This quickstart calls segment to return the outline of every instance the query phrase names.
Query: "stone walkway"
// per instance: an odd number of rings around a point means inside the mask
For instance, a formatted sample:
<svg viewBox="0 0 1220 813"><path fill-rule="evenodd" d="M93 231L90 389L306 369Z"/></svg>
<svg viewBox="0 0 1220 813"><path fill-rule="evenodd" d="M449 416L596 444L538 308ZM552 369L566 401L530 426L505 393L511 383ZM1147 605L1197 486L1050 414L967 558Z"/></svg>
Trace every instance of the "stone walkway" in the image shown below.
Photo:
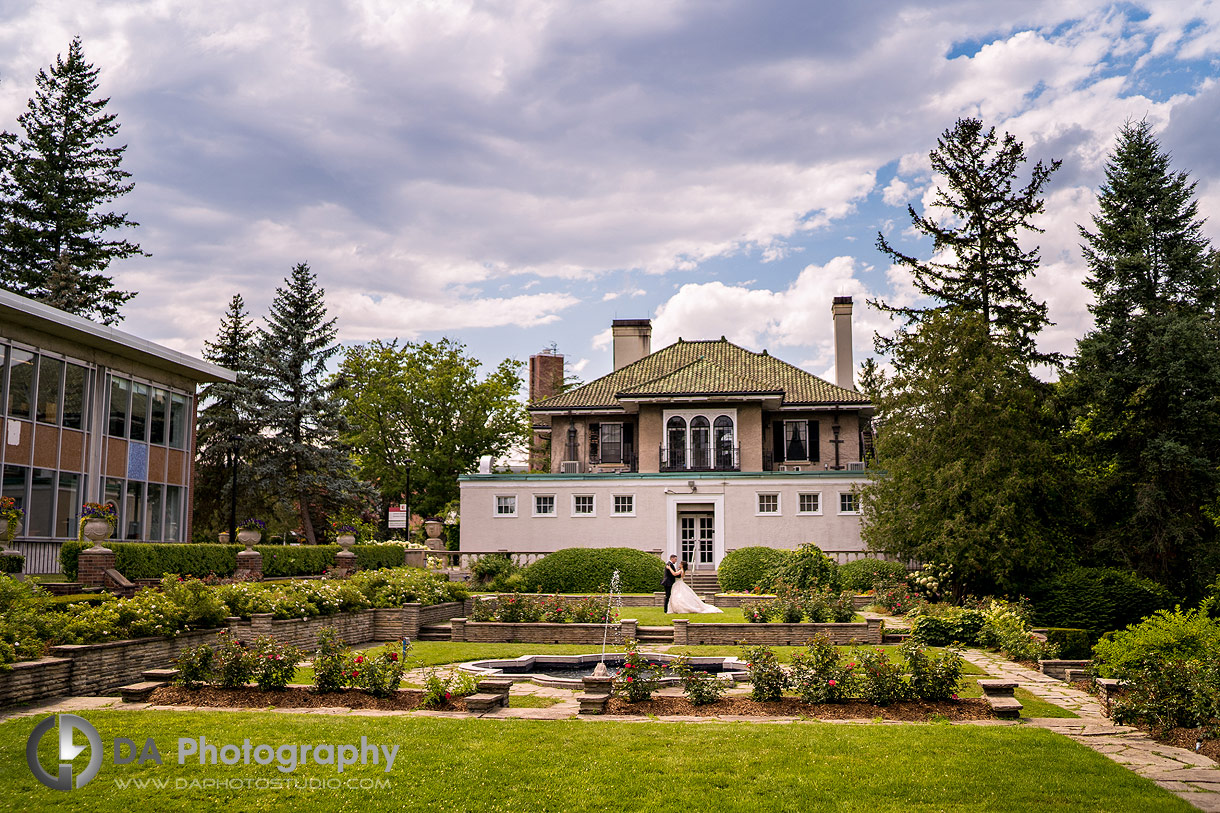
<svg viewBox="0 0 1220 813"><path fill-rule="evenodd" d="M1079 718L1026 718L1025 722L1066 736L1102 754L1175 794L1200 810L1220 813L1220 767L1209 758L1185 749L1159 743L1137 728L1115 724L1103 714L1096 698L1057 680L1009 661L994 653L968 649L963 653L966 660L997 678L1015 681L1023 688L1040 698L1078 714Z"/></svg>

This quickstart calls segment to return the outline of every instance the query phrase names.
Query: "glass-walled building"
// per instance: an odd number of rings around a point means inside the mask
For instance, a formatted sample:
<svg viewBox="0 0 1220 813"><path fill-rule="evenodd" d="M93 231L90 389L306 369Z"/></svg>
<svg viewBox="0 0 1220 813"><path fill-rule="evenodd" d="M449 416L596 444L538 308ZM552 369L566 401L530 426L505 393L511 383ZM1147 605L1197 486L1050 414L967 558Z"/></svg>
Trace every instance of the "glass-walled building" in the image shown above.
<svg viewBox="0 0 1220 813"><path fill-rule="evenodd" d="M111 328L65 313L11 293L0 291L0 493L14 498L27 515L18 540L75 538L81 504L86 501L114 503L120 519L115 538L149 541L188 541L197 385L204 382L234 380L233 372Z"/></svg>

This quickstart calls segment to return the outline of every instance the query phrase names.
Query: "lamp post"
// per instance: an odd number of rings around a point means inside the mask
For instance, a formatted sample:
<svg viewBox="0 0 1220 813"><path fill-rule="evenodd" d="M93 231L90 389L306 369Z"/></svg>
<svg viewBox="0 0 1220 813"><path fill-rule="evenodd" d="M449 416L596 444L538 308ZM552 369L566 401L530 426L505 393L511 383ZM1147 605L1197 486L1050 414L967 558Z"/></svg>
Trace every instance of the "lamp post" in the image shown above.
<svg viewBox="0 0 1220 813"><path fill-rule="evenodd" d="M406 535L409 542L411 511L410 505L411 501L411 480L410 482L411 467L414 462L408 455L403 462L406 468L406 492L404 496L405 500L406 516Z"/></svg>

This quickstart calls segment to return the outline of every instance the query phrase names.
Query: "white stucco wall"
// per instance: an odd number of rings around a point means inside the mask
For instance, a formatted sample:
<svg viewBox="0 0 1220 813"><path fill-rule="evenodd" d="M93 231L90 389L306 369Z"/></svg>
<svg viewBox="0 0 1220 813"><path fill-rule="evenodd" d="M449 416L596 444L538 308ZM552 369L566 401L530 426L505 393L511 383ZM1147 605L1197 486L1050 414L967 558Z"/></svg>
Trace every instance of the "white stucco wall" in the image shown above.
<svg viewBox="0 0 1220 813"><path fill-rule="evenodd" d="M729 550L756 544L788 549L809 541L829 552L862 550L859 515L840 512L840 496L867 482L862 472L813 472L738 475L564 476L547 475L473 476L461 480L461 549L468 551L552 551L570 547L632 547L666 554L676 551L676 515L680 508L706 504L716 515L716 562ZM776 494L779 498L779 514L761 515L758 511L758 494ZM534 515L534 497L540 495L554 495L556 510L553 515ZM821 510L815 514L799 513L799 494L819 494ZM613 513L614 495L631 495L634 499L634 515L617 515ZM516 516L501 516L496 514L497 496L516 496ZM574 514L574 495L591 495L594 499L594 515Z"/></svg>

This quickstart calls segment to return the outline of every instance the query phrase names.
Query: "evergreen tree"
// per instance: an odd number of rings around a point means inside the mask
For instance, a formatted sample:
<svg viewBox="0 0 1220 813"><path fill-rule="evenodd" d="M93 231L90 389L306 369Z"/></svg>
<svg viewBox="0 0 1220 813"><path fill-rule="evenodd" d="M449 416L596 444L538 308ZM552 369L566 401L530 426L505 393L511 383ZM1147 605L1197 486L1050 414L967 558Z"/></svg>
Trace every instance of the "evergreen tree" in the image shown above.
<svg viewBox="0 0 1220 813"><path fill-rule="evenodd" d="M236 372L237 381L213 383L202 388L199 401L205 405L198 414L196 440L197 456L194 483L194 528L211 532L227 530L231 533L234 472L237 480L237 520L263 514L267 508L263 490L256 482L251 461L257 461L264 452L256 408L258 401L253 383L257 354L253 324L247 313L243 299L239 293L232 298L214 341L205 343L204 359Z"/></svg>
<svg viewBox="0 0 1220 813"><path fill-rule="evenodd" d="M1095 294L1096 327L1081 340L1063 388L1074 407L1074 421L1068 439L1085 480L1093 527L1091 556L1099 563L1120 563L1163 582L1183 595L1196 595L1220 570L1217 528L1220 487L1220 337L1216 319L1219 262L1202 236L1193 185L1184 173L1175 173L1146 121L1125 125L1107 167L1092 231L1080 227L1090 274L1086 284Z"/></svg>
<svg viewBox="0 0 1220 813"><path fill-rule="evenodd" d="M119 131L115 114L102 112L110 100L91 98L98 86L98 70L85 61L79 37L71 42L66 60L58 56L54 65L38 73L36 94L18 120L24 134L0 132L0 287L113 325L122 319L118 309L136 293L115 290L112 278L104 273L113 260L143 254L138 243L107 237L108 233L139 225L122 213L104 210L106 205L134 188L120 165L126 146L105 146ZM69 295L64 290L65 282L76 290Z"/></svg>
<svg viewBox="0 0 1220 813"><path fill-rule="evenodd" d="M1023 231L1040 232L1030 219L1043 211L1042 189L1061 161L1034 165L1027 185L1014 190L1017 172L1026 161L1023 145L1011 133L998 140L994 127L984 131L981 120L965 117L943 133L930 155L932 169L944 179L931 205L946 213L943 221L907 208L916 231L933 239L932 259L921 260L897 250L879 232L876 246L897 264L911 269L916 290L944 305L979 314L991 333L1009 343L1028 359L1052 360L1036 351L1033 338L1048 322L1046 305L1035 301L1024 287L1024 281L1039 265L1039 249L1023 250L1018 240ZM928 309L870 303L902 316L910 323L927 319Z"/></svg>
<svg viewBox="0 0 1220 813"><path fill-rule="evenodd" d="M1058 475L1053 444L1057 422L1051 410L1050 387L1030 375L1027 361L1014 349L991 336L980 314L948 308L928 315L892 348L893 374L873 382L882 422L876 439L877 473L863 492L863 535L870 548L907 559L952 564L957 593L1017 592L1055 565L1064 544L1058 525L1068 481Z"/></svg>
<svg viewBox="0 0 1220 813"><path fill-rule="evenodd" d="M345 425L337 402L324 379L326 363L339 352L334 319L327 319L323 293L307 264L297 264L277 292L259 335L259 385L267 451L259 460L256 473L261 487L287 509L294 509L308 544L318 542L316 522L325 514L369 498L370 490L353 478L353 463L339 440Z"/></svg>

